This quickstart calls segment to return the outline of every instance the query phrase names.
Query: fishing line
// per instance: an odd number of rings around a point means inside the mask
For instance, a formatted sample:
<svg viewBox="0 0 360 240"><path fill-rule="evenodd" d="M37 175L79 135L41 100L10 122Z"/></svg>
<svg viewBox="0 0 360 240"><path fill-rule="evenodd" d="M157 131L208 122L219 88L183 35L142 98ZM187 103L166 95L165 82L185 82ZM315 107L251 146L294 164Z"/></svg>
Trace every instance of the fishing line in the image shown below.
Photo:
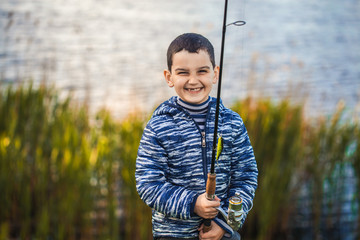
<svg viewBox="0 0 360 240"><path fill-rule="evenodd" d="M225 0L224 13L222 32L221 48L220 55L220 63L219 67L220 67L218 83L217 94L216 106L215 115L214 132L213 137L213 145L212 152L211 167L210 171L208 175L206 186L206 198L209 200L214 200L215 196L216 183L215 164L216 157L217 151L217 140L218 136L217 135L220 106L221 87L223 67L224 52L225 42L226 28L232 25L237 26L241 26L245 25L245 21L238 20L229 24L226 23L227 19L227 10L228 0ZM203 226L203 231L206 232L210 231L211 227L211 219L204 219ZM221 137L218 139L221 140Z"/></svg>
<svg viewBox="0 0 360 240"><path fill-rule="evenodd" d="M243 89L243 85L242 82L245 81L246 83L246 75L244 66L244 54L245 32L245 28L239 30L231 31L234 35L231 34L231 38L233 39L230 44L232 49L228 61L229 63L228 70L226 74L227 75L234 80L228 83L227 82L225 91L229 92L231 93L225 94L228 99L224 98L223 101L229 101L233 102L242 98L244 94L240 94L232 92L231 89ZM230 4L230 9L234 9L230 13L236 19L242 19L227 24L226 27L233 25L236 27L246 25L245 10L245 1L236 2L232 8Z"/></svg>
<svg viewBox="0 0 360 240"><path fill-rule="evenodd" d="M240 37L241 41L240 42L240 48L241 56L239 59L240 72L239 73L240 77L239 82L240 82L240 86L242 86L241 81L245 82L245 76L246 76L244 64L245 58L244 59L245 54L243 53L245 53L244 48L245 50L245 29L247 28L244 28L241 32ZM240 2L242 7L240 8L241 10L240 14L245 21L246 19L245 13L246 11L246 0Z"/></svg>
<svg viewBox="0 0 360 240"><path fill-rule="evenodd" d="M232 25L237 26L242 26L246 24L246 22L242 20L238 20L230 23L228 24L226 23L227 17L227 0L226 1L225 3L224 14L223 24L222 35L221 49L220 56L220 69L218 82L217 97L216 107L215 118L215 122L213 140L213 149L212 153L211 166L210 173L215 173L215 158L217 146L217 136L219 112L220 101L221 91L222 78L223 68L224 50L225 46L225 39L226 31L227 27Z"/></svg>

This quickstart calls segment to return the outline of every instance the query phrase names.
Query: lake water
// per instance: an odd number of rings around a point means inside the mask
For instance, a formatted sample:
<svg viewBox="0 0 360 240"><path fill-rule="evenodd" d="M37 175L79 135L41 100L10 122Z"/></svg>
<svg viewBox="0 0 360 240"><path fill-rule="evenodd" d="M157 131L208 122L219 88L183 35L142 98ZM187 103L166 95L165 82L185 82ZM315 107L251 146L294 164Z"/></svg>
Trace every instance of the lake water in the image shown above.
<svg viewBox="0 0 360 240"><path fill-rule="evenodd" d="M175 37L184 32L198 32L208 37L215 47L218 60L221 41L221 32L223 13L223 1L209 0L186 1L180 0L83 0L79 1L63 0L0 0L0 87L33 79L35 85L45 82L56 85L64 95L71 92L77 100L87 101L94 112L102 106L106 106L113 111L114 116L122 118L135 109L150 111L158 104L174 94L173 90L168 88L164 81L162 72L166 65L166 51L169 44ZM255 97L268 97L276 101L285 97L297 103L304 103L307 115L330 114L334 112L339 101L344 101L349 113L355 111L360 117L360 0L265 0L229 0L228 22L244 19L247 23L244 27L232 27L227 28L222 97L228 107L235 100L251 95ZM350 186L354 186L354 177L350 174L345 181ZM357 217L344 211L344 217ZM354 233L354 228L346 234ZM350 188L351 197L355 194ZM216 96L216 90L211 95Z"/></svg>
<svg viewBox="0 0 360 240"><path fill-rule="evenodd" d="M69 0L2 0L0 4L0 78L3 86L9 83L17 83L32 78L36 85L43 81L54 84L64 93L72 92L77 99L89 102L93 110L105 105L113 111L114 115L121 118L134 109L149 111L156 105L174 94L173 89L168 88L163 79L162 71L167 66L165 54L169 43L178 35L184 32L197 32L207 36L217 49L216 54L218 60L221 41L221 33L223 10L223 1L207 0L188 1L176 0L101 0L83 0L74 2ZM295 102L304 102L307 114L333 114L339 101L343 100L349 112L356 110L359 113L360 81L360 0L311 0L297 1L293 0L241 1L229 0L228 22L244 19L247 23L244 27L232 27L227 28L222 97L226 105L230 105L235 100L251 94L256 97L264 96L277 100L287 97ZM216 90L211 95L216 96Z"/></svg>

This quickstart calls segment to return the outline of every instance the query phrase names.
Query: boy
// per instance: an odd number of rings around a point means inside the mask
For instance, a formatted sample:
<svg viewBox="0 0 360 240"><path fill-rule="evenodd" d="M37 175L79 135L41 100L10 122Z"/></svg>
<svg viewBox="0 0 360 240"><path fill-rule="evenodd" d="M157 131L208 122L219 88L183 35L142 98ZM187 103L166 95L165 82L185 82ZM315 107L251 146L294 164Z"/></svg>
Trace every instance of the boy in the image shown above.
<svg viewBox="0 0 360 240"><path fill-rule="evenodd" d="M219 74L219 67L215 65L213 45L204 37L194 33L187 33L177 37L169 46L167 54L168 69L164 71L164 77L169 87L174 88L178 96L171 98L163 103L155 110L144 131L139 147L135 174L138 193L145 203L153 209L152 219L154 239L219 239L227 237L240 237L226 223L216 208L221 207L227 210L229 198L237 192L241 194L245 213L251 208L254 195L257 184L257 167L247 132L240 116L236 113L220 104L220 111L218 132L223 138L223 150L216 166L216 197L214 201L208 201L204 195L208 171L210 167L215 116L216 99L209 96L213 84L217 82ZM202 219L212 219L210 232L203 233Z"/></svg>

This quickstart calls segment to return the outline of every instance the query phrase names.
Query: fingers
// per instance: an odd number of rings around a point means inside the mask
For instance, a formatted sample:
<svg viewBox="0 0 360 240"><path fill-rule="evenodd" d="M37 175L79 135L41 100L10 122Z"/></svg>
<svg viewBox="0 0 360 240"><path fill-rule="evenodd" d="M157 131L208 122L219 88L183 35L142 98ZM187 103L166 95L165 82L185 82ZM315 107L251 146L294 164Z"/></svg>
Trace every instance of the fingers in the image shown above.
<svg viewBox="0 0 360 240"><path fill-rule="evenodd" d="M199 229L202 229L200 230L199 231L199 239L202 240L208 239L215 240L222 239L223 235L225 234L225 230L224 230L214 222L212 220L211 225L211 230L208 232L204 233L202 230L203 228L202 224Z"/></svg>
<svg viewBox="0 0 360 240"><path fill-rule="evenodd" d="M216 208L220 206L220 202L214 201L209 201L208 205L204 208L203 215L204 213L204 218L206 218L210 219L215 218L218 214L219 211Z"/></svg>
<svg viewBox="0 0 360 240"><path fill-rule="evenodd" d="M215 197L215 199L211 201L206 198L205 193L199 196L195 204L194 211L197 215L204 218L211 219L217 216L218 212L217 208L220 206L220 199L217 197Z"/></svg>
<svg viewBox="0 0 360 240"><path fill-rule="evenodd" d="M218 213L217 209L216 211L212 211L207 213L204 213L204 218L207 219L211 219L215 218L218 214Z"/></svg>
<svg viewBox="0 0 360 240"><path fill-rule="evenodd" d="M212 200L214 201L209 201L208 206L211 207L219 207L220 205L220 200Z"/></svg>
<svg viewBox="0 0 360 240"><path fill-rule="evenodd" d="M206 214L209 216L206 218L215 218L217 215L219 211L217 209L220 205L220 201L219 201L215 199L216 200L210 201L209 201L208 205L205 211L205 215Z"/></svg>
<svg viewBox="0 0 360 240"><path fill-rule="evenodd" d="M219 212L218 208L214 206L215 207L209 207L211 206L207 207L206 207L203 212L205 214L213 215L217 215Z"/></svg>

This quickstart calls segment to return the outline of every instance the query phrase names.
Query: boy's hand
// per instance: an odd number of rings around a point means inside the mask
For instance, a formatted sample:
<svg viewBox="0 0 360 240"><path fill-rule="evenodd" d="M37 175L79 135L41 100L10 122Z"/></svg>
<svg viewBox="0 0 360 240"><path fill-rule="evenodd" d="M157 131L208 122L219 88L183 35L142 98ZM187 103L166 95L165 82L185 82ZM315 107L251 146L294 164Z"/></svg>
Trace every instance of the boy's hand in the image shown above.
<svg viewBox="0 0 360 240"><path fill-rule="evenodd" d="M196 204L195 202L194 212L199 216L206 219L211 219L216 217L218 213L218 210L215 208L220 206L220 200L219 198L215 196L215 199L211 201L206 198L206 193L202 193L197 199Z"/></svg>
<svg viewBox="0 0 360 240"><path fill-rule="evenodd" d="M205 233L203 231L203 223L198 230L199 230L199 239L202 240L218 240L222 238L226 231L219 226L213 221L211 221L211 230Z"/></svg>

